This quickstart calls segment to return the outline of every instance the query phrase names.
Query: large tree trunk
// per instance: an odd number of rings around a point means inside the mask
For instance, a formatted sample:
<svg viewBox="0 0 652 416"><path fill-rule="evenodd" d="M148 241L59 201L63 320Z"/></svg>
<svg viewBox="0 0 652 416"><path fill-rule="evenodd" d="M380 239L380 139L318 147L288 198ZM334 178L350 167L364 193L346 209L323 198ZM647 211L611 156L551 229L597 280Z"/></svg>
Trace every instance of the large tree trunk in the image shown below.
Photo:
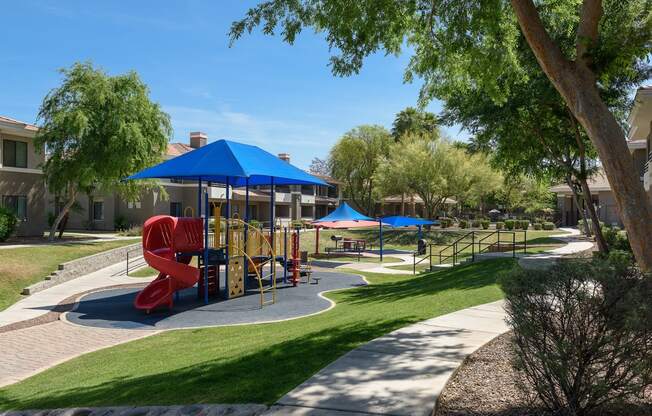
<svg viewBox="0 0 652 416"><path fill-rule="evenodd" d="M601 0L585 0L581 10L581 15L578 30L578 60L573 62L568 60L547 33L536 8L532 0L511 0L520 28L543 70L556 88L576 118L584 128L597 150L613 193L619 213L626 228L631 246L639 266L646 271L652 271L652 206L642 186L627 146L623 131L614 117L602 100L597 89L594 75L589 68L586 53L589 49L585 45L597 40L598 26L602 11Z"/></svg>
<svg viewBox="0 0 652 416"><path fill-rule="evenodd" d="M50 230L49 235L49 241L54 241L55 239L57 230L62 220L70 210L76 200L77 192L74 186L70 185L68 192L68 200L59 213L55 219Z"/></svg>
<svg viewBox="0 0 652 416"><path fill-rule="evenodd" d="M593 227L593 231L598 247L599 251L603 253L608 253L609 249L605 239L602 233L602 230L600 226L600 222L594 206L592 202L592 195L590 190L586 179L580 178L578 180L582 188L582 193L584 197L585 204L589 213Z"/></svg>

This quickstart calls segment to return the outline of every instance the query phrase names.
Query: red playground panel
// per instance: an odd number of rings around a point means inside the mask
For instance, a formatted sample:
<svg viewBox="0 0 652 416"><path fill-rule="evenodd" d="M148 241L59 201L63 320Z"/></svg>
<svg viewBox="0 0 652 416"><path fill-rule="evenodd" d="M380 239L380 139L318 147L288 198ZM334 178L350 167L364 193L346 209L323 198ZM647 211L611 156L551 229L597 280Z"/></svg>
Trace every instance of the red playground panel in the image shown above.
<svg viewBox="0 0 652 416"><path fill-rule="evenodd" d="M145 260L149 266L159 271L158 277L142 290L137 296L134 302L135 307L149 312L159 306L165 305L171 308L173 304L173 295L177 291L194 286L200 278L200 270L188 264L192 256L183 256L183 253L191 253L203 250L203 220L199 218L180 218L161 215L149 218L145 223L143 229L143 252ZM176 260L179 253L181 260Z"/></svg>

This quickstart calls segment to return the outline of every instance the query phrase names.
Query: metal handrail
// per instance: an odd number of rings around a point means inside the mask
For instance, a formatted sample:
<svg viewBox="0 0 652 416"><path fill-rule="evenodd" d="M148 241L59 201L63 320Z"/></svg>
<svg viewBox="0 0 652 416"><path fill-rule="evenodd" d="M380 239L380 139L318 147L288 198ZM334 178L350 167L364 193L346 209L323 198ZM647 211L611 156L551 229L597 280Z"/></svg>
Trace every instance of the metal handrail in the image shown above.
<svg viewBox="0 0 652 416"><path fill-rule="evenodd" d="M476 246L477 243L477 255L489 250L489 248L498 245L499 251L501 243L511 243L511 250L514 258L516 255L517 248L516 235L519 231L523 233L523 253L527 253L527 230L519 230L515 231L509 230L505 231L497 230L487 234L476 240L476 231L472 231L468 232L451 243L445 246L437 253L440 265L451 259L453 260L452 264L457 265L460 254L471 247L471 259L475 262ZM489 243L484 243L487 239L497 234L497 241ZM506 234L511 235L511 241L505 241L501 240L501 236ZM432 270L432 246L436 244L430 244L430 261ZM444 253L452 247L453 251L451 254L445 255ZM471 242L463 241L471 235Z"/></svg>

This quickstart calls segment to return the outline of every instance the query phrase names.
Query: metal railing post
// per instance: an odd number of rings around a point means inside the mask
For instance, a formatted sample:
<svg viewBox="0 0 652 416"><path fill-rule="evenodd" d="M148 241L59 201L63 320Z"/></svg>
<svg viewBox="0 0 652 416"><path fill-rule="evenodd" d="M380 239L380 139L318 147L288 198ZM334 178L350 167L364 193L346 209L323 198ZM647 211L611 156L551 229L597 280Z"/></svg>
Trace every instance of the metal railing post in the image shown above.
<svg viewBox="0 0 652 416"><path fill-rule="evenodd" d="M527 232L528 231L524 230L524 247L523 254L527 254Z"/></svg>
<svg viewBox="0 0 652 416"><path fill-rule="evenodd" d="M471 236L472 242L471 241L472 255L472 262L476 261L475 260L475 233L473 232Z"/></svg>
<svg viewBox="0 0 652 416"><path fill-rule="evenodd" d="M516 251L515 242L515 233L513 233L512 236L512 244L513 258L515 258Z"/></svg>
<svg viewBox="0 0 652 416"><path fill-rule="evenodd" d="M416 273L416 253L413 253L413 275L417 274Z"/></svg>
<svg viewBox="0 0 652 416"><path fill-rule="evenodd" d="M500 245L501 241L500 240L500 230L497 230L498 236L497 234L498 244L498 252L502 251L499 249L501 248Z"/></svg>

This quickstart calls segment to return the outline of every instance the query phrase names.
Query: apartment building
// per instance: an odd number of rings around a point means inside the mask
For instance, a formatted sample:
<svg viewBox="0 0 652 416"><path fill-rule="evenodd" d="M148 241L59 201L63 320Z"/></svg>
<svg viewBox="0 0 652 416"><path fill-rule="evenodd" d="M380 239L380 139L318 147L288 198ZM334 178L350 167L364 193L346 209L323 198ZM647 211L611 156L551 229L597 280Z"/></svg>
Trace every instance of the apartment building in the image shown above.
<svg viewBox="0 0 652 416"><path fill-rule="evenodd" d="M4 116L0 116L0 204L15 213L19 220L16 233L20 236L37 235L43 232L47 224L46 210L47 200L46 190L41 169L45 157L35 151L33 140L38 130L36 126Z"/></svg>
<svg viewBox="0 0 652 416"><path fill-rule="evenodd" d="M636 93L634 105L628 117L629 129L627 137L627 144L633 159L635 168L646 191L652 201L652 176L650 170L650 165L652 158L651 134L652 114L652 86L638 88ZM593 203L596 208L600 221L607 224L622 225L617 209L611 186L604 173L600 171L589 180L589 187L592 193ZM579 209L573 199L571 189L566 185L558 185L551 188L551 191L557 194L557 206L561 216L560 220L562 225L570 226L577 225L580 219Z"/></svg>
<svg viewBox="0 0 652 416"><path fill-rule="evenodd" d="M194 216L197 208L197 183L193 181L161 180L164 191L152 191L144 192L138 201L127 201L114 194L83 196L78 197L78 211L72 213L69 220L69 228L77 229L114 230L117 224L140 225L148 218L155 215ZM338 181L330 177L317 175L331 186L275 186L274 199L274 208L277 225L288 225L291 221L298 220L310 221L325 216L337 207L341 198L341 187ZM250 187L249 198L249 217L268 225L270 220L271 193L269 186ZM169 159L182 155L207 144L208 138L203 132L192 132L188 143L169 143L165 157ZM220 211L222 216L226 216L226 190L224 186L215 185L207 188L212 215L215 210ZM245 218L245 188L230 189L231 213L241 218ZM282 152L278 157L290 164L290 155Z"/></svg>

